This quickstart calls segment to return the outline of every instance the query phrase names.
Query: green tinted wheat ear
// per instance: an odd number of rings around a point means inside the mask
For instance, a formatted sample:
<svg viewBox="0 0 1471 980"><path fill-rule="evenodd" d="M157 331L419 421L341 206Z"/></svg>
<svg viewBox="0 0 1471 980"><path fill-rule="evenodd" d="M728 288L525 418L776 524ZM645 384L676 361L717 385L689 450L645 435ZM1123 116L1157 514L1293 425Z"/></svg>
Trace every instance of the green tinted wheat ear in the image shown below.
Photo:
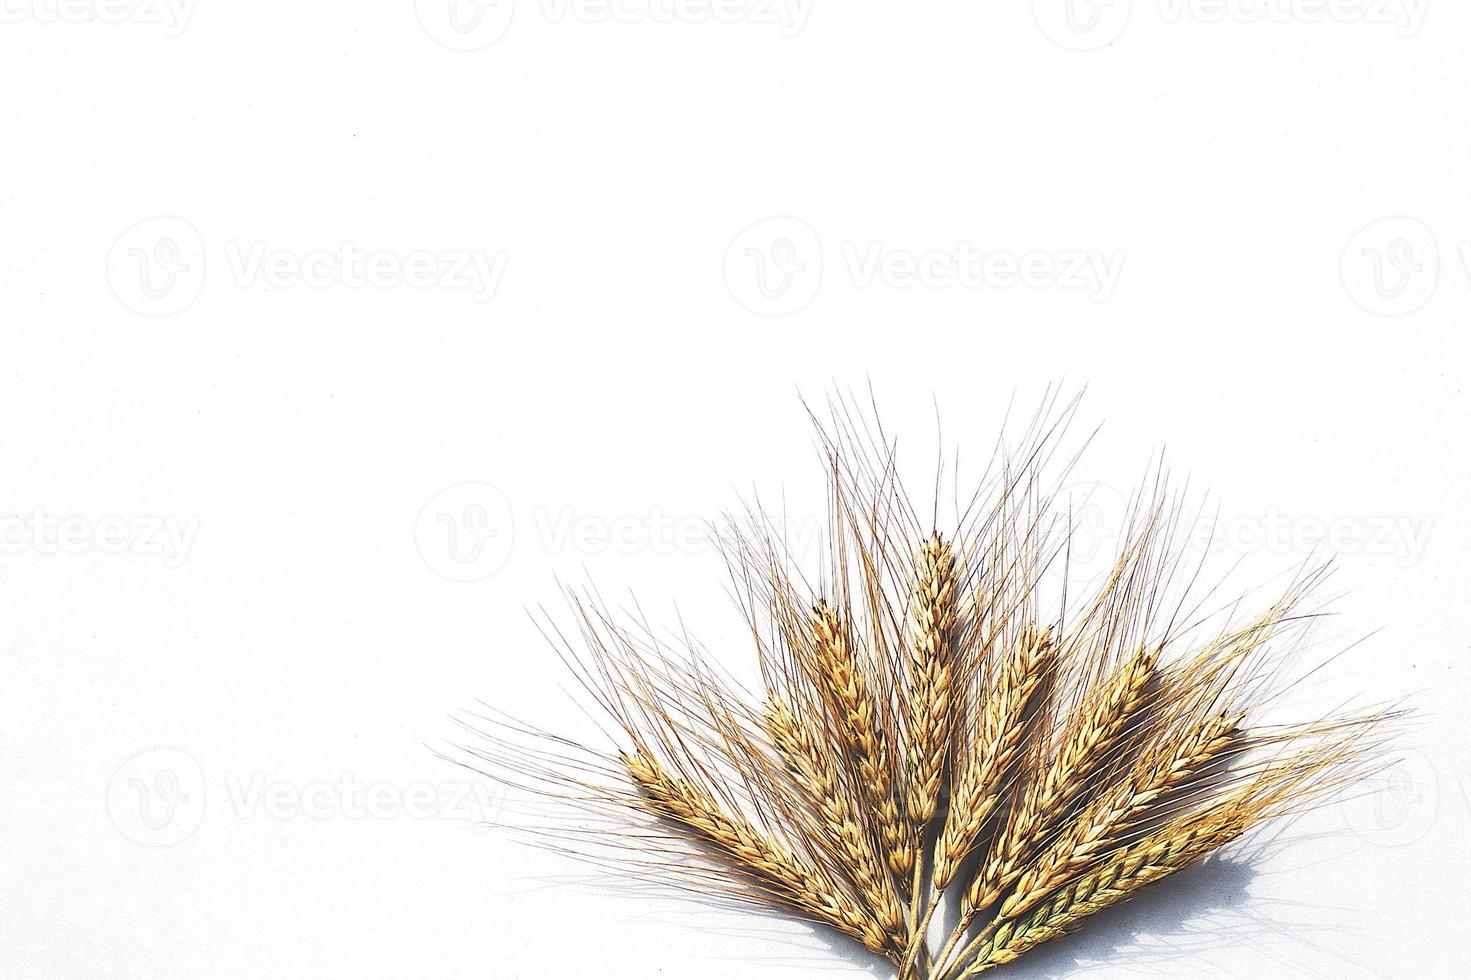
<svg viewBox="0 0 1471 980"><path fill-rule="evenodd" d="M870 951L893 958L888 933L877 920L812 863L801 858L742 819L725 811L712 795L671 774L647 753L625 754L622 759L631 780L643 794L649 813L683 827L756 882L774 898L797 912L832 927L860 941Z"/></svg>
<svg viewBox="0 0 1471 980"><path fill-rule="evenodd" d="M936 847L933 878L936 889L946 888L979 840L986 825L1005 798L1005 791L1024 747L1030 708L1049 678L1056 657L1049 631L1027 627L1000 671L993 689L981 707L976 743L964 752L964 760L954 777L947 823Z"/></svg>
<svg viewBox="0 0 1471 980"><path fill-rule="evenodd" d="M837 772L831 754L818 744L823 735L795 717L785 702L775 698L767 704L766 723L771 740L788 765L793 780L806 795L819 820L817 830L836 863L883 930L892 950L902 950L907 940L903 914L891 876L879 854L854 797Z"/></svg>
<svg viewBox="0 0 1471 980"><path fill-rule="evenodd" d="M1064 740L1053 758L1044 763L1017 803L990 854L967 893L964 905L967 916L990 906L1023 874L1028 862L1053 830L1059 813L1073 802L1108 759L1120 740L1139 716L1157 671L1157 654L1142 648L1075 709L1064 732Z"/></svg>
<svg viewBox="0 0 1471 980"><path fill-rule="evenodd" d="M958 615L956 561L951 545L936 532L922 545L916 565L916 582L912 599L909 642L910 665L906 770L906 806L909 819L920 836L936 812L950 747L953 673L953 644Z"/></svg>
<svg viewBox="0 0 1471 980"><path fill-rule="evenodd" d="M1221 715L1204 722L1176 739L1172 748L1138 774L1084 809L1055 843L1048 845L1016 880L1015 890L1002 905L1000 916L1011 919L1029 909L1043 897L1118 843L1162 800L1206 770L1229 751L1240 730L1240 718Z"/></svg>
<svg viewBox="0 0 1471 980"><path fill-rule="evenodd" d="M1072 882L1020 920L1001 922L970 950L971 964L955 980L966 980L1016 959L1034 947L1067 934L1088 917L1125 900L1143 888L1190 866L1208 853L1237 839L1250 823L1248 816L1230 813L1219 816L1213 814L1158 833L1133 846L1113 853L1101 866Z"/></svg>
<svg viewBox="0 0 1471 980"><path fill-rule="evenodd" d="M813 609L812 622L816 684L835 722L842 748L850 759L868 805L891 873L908 878L914 865L913 845L901 814L894 784L891 744L880 718L870 682L841 617L826 601L819 601Z"/></svg>

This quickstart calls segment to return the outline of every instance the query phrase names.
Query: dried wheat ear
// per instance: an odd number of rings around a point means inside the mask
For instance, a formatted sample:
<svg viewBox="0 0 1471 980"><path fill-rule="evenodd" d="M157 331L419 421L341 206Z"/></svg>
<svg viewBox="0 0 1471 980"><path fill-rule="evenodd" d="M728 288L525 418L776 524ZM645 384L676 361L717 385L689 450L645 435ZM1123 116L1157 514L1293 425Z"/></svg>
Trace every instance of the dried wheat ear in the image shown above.
<svg viewBox="0 0 1471 980"><path fill-rule="evenodd" d="M1251 614L1200 597L1200 572L1178 541L1180 507L1158 480L1127 511L1114 558L1081 590L1072 578L1077 532L1055 487L1074 463L1057 450L1075 404L1042 409L1012 444L1002 444L947 528L921 514L899 483L893 444L871 419L841 404L819 432L829 499L823 554L806 574L767 515L755 506L719 538L757 655L760 680L742 684L683 634L664 636L637 619L625 623L593 596L571 595L573 629L546 630L603 722L604 745L584 745L496 714L460 719L474 738L449 757L554 805L571 819L525 828L537 842L637 878L801 919L845 936L891 964L895 977L966 978L1005 964L1272 820L1321 802L1370 772L1399 713L1386 709L1285 723L1270 715L1285 689L1282 648L1316 612L1307 604L1325 569L1307 569Z"/></svg>

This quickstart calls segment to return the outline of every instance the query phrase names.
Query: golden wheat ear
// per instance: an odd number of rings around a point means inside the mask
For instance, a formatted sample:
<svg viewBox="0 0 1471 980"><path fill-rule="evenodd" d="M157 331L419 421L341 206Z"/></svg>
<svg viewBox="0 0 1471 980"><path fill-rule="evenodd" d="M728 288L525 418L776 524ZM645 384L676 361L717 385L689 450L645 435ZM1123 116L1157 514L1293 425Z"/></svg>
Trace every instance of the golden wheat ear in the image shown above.
<svg viewBox="0 0 1471 980"><path fill-rule="evenodd" d="M1034 418L1017 450L999 448L975 492L957 492L954 521L940 520L937 502L921 518L899 479L893 443L880 427L845 409L819 437L830 505L821 559L810 566L789 549L778 524L756 506L719 539L759 668L740 678L681 631L665 635L635 614L615 614L594 594L572 596L570 626L547 623L545 632L595 710L582 740L500 716L472 718L460 762L544 801L559 817L523 830L540 845L634 877L832 930L890 964L899 980L970 978L1009 962L1238 839L1263 821L1298 812L1342 790L1369 771L1396 715L1380 713L1294 724L1273 714L1286 687L1282 643L1313 616L1303 604L1321 576L1305 572L1260 613L1205 609L1191 594L1199 573L1183 564L1162 480L1131 510L1118 554L1079 602L1068 582L1071 528L1055 519L1052 467L1058 431L1050 409ZM962 915L937 952L926 937L947 892L958 895Z"/></svg>

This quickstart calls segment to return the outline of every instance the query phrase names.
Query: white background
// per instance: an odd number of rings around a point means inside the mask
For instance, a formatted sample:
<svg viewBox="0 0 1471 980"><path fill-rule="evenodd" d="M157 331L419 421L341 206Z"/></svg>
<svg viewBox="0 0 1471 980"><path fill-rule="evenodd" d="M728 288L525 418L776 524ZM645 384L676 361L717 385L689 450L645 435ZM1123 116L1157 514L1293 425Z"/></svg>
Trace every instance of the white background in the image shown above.
<svg viewBox="0 0 1471 980"><path fill-rule="evenodd" d="M0 459L0 761L1 975L17 977L787 977L868 975L806 929L626 892L475 825L511 812L486 786L431 754L456 732L445 716L482 698L554 726L572 719L561 670L525 614L567 581L635 589L652 613L682 613L733 664L749 657L711 554L694 532L752 488L813 513L819 475L798 397L874 383L889 426L933 447L938 402L946 445L987 449L1013 392L1025 404L1055 380L1088 388L1079 428L1107 422L1081 472L1125 488L1160 447L1241 532L1227 551L1281 570L1306 555L1315 526L1339 526L1338 617L1320 653L1340 652L1325 690L1415 702L1422 721L1374 795L1303 819L1242 867L1190 880L1011 970L1011 976L1440 977L1464 971L1471 825L1467 653L1471 199L1464 3L1292 3L1227 5L1123 2L1076 9L1071 32L1059 3L623 5L615 17L538 0L459 11L437 2L164 4L6 0L0 31ZM969 275L950 256L965 248L996 256L989 278ZM1062 274L1081 260L1118 271L1110 282ZM455 267L476 257L499 278L468 281ZM1032 269L1026 281L1004 281L1011 257Z"/></svg>

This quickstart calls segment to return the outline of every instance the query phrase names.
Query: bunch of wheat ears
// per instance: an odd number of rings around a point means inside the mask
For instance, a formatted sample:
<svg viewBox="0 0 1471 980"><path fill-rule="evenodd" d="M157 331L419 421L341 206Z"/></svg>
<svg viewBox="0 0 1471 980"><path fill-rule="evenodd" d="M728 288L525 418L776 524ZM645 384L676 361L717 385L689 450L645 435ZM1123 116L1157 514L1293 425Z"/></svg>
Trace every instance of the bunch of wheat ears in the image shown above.
<svg viewBox="0 0 1471 980"><path fill-rule="evenodd" d="M641 615L615 614L593 594L571 594L573 629L546 631L606 723L606 746L587 746L497 714L461 719L476 737L459 748L458 762L571 809L575 819L538 828L539 841L635 876L791 916L841 933L892 964L897 977L972 978L1073 930L1086 918L1193 864L1267 820L1294 813L1363 777L1385 738L1387 710L1283 722L1265 720L1285 689L1282 641L1318 612L1304 607L1325 569L1303 568L1265 602L1214 604L1179 539L1181 504L1157 468L1125 514L1115 556L1077 596L1068 589L1077 528L1057 489L1074 461L1057 449L1076 406L1052 400L1010 441L999 441L982 478L948 504L956 518L946 531L899 484L894 443L871 417L842 401L818 431L830 502L818 573L804 574L773 519L755 505L717 536L760 661L760 683L742 684L684 633L657 633Z"/></svg>

